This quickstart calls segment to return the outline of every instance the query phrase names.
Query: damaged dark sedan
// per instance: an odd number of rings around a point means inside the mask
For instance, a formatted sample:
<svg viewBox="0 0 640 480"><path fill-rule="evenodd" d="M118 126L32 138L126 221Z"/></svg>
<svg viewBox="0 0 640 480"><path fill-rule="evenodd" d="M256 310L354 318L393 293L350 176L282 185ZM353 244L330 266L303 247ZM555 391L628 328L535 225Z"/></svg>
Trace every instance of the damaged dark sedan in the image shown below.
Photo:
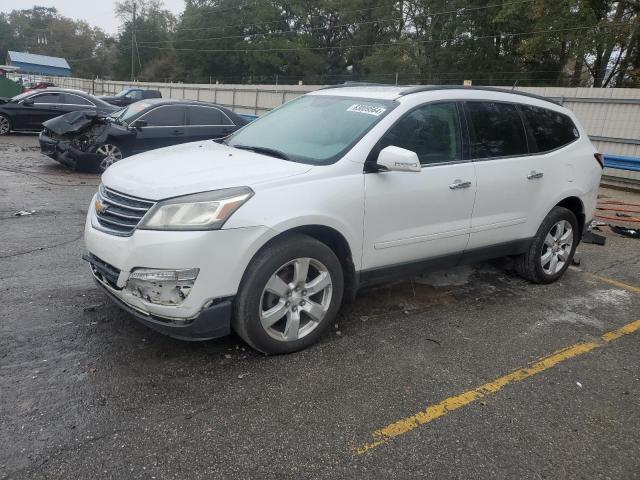
<svg viewBox="0 0 640 480"><path fill-rule="evenodd" d="M181 143L210 139L218 139L226 137L247 123L246 119L223 107L203 102L175 100L154 99L135 103L110 115L102 115L87 111L70 113L45 122L39 138L42 153L74 169L89 171L103 171L115 162L123 158L137 153Z"/></svg>

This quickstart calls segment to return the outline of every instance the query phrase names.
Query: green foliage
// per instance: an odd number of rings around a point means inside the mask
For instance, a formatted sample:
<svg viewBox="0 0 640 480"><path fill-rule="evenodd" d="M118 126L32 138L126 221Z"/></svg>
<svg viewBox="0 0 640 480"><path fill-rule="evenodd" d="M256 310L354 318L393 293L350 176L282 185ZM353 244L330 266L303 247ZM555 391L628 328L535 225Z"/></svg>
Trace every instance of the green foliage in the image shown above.
<svg viewBox="0 0 640 480"><path fill-rule="evenodd" d="M121 26L117 38L110 38L98 29L60 16L55 9L37 7L0 16L0 49L15 49L63 56L70 59L75 75L98 75L111 78L162 81L245 83L339 83L347 80L392 83L461 83L468 78L475 84L514 85L605 86L638 86L640 82L640 2L605 0L185 0L185 12L177 19L163 7L161 0L123 0L115 7ZM33 43L44 31L48 36L48 44Z"/></svg>

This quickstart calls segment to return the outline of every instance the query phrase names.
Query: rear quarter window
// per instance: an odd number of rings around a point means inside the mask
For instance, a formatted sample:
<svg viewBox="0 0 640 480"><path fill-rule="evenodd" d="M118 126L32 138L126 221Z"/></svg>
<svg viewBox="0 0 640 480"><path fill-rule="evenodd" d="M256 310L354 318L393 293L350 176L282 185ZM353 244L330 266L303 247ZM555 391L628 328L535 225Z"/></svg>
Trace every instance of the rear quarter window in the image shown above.
<svg viewBox="0 0 640 480"><path fill-rule="evenodd" d="M547 152L564 146L574 141L579 138L579 133L577 128L573 122L568 116L558 112L543 108L525 105L521 105L521 109L527 125L530 143L532 144L532 151L543 152Z"/></svg>

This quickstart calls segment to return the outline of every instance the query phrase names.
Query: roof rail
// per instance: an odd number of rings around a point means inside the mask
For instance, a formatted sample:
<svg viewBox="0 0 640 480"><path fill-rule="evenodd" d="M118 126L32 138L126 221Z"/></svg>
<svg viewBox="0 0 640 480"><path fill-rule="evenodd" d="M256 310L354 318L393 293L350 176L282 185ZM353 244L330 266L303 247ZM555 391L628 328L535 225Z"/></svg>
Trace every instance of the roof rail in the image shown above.
<svg viewBox="0 0 640 480"><path fill-rule="evenodd" d="M339 88L352 87L378 86L393 87L398 87L394 85L380 83L362 82L348 81L341 84L332 85L324 86L318 90L329 89Z"/></svg>
<svg viewBox="0 0 640 480"><path fill-rule="evenodd" d="M507 89L487 86L475 86L453 85L432 85L430 86L419 86L409 87L401 92L399 96L403 96L415 93L430 91L445 90L476 90L496 92L513 94L545 101L561 106L562 104L550 98L530 93Z"/></svg>

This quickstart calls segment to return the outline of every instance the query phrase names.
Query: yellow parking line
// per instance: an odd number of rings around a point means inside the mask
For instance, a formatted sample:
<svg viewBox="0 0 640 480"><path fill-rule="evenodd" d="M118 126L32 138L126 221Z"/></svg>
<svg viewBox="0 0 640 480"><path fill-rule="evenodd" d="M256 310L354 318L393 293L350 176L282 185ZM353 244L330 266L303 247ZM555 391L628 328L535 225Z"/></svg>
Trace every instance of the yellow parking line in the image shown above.
<svg viewBox="0 0 640 480"><path fill-rule="evenodd" d="M606 345L606 343L587 342L574 345L556 352L549 356L539 359L527 367L518 369L481 386L456 396L450 397L415 414L399 420L373 432L371 441L358 446L355 450L357 454L362 454L378 447L392 439L433 421L451 412L497 392L509 384L521 381L538 374L555 366L560 363ZM640 319L613 331L603 334L600 338L605 342L610 342L640 329Z"/></svg>
<svg viewBox="0 0 640 480"><path fill-rule="evenodd" d="M581 271L585 274L598 280L612 285L635 293L640 293L640 287L632 286L616 280L598 275L588 272Z"/></svg>
<svg viewBox="0 0 640 480"><path fill-rule="evenodd" d="M640 320L627 324L620 328L606 333L600 337L606 342L610 342L615 340L623 336L634 332L640 329Z"/></svg>

